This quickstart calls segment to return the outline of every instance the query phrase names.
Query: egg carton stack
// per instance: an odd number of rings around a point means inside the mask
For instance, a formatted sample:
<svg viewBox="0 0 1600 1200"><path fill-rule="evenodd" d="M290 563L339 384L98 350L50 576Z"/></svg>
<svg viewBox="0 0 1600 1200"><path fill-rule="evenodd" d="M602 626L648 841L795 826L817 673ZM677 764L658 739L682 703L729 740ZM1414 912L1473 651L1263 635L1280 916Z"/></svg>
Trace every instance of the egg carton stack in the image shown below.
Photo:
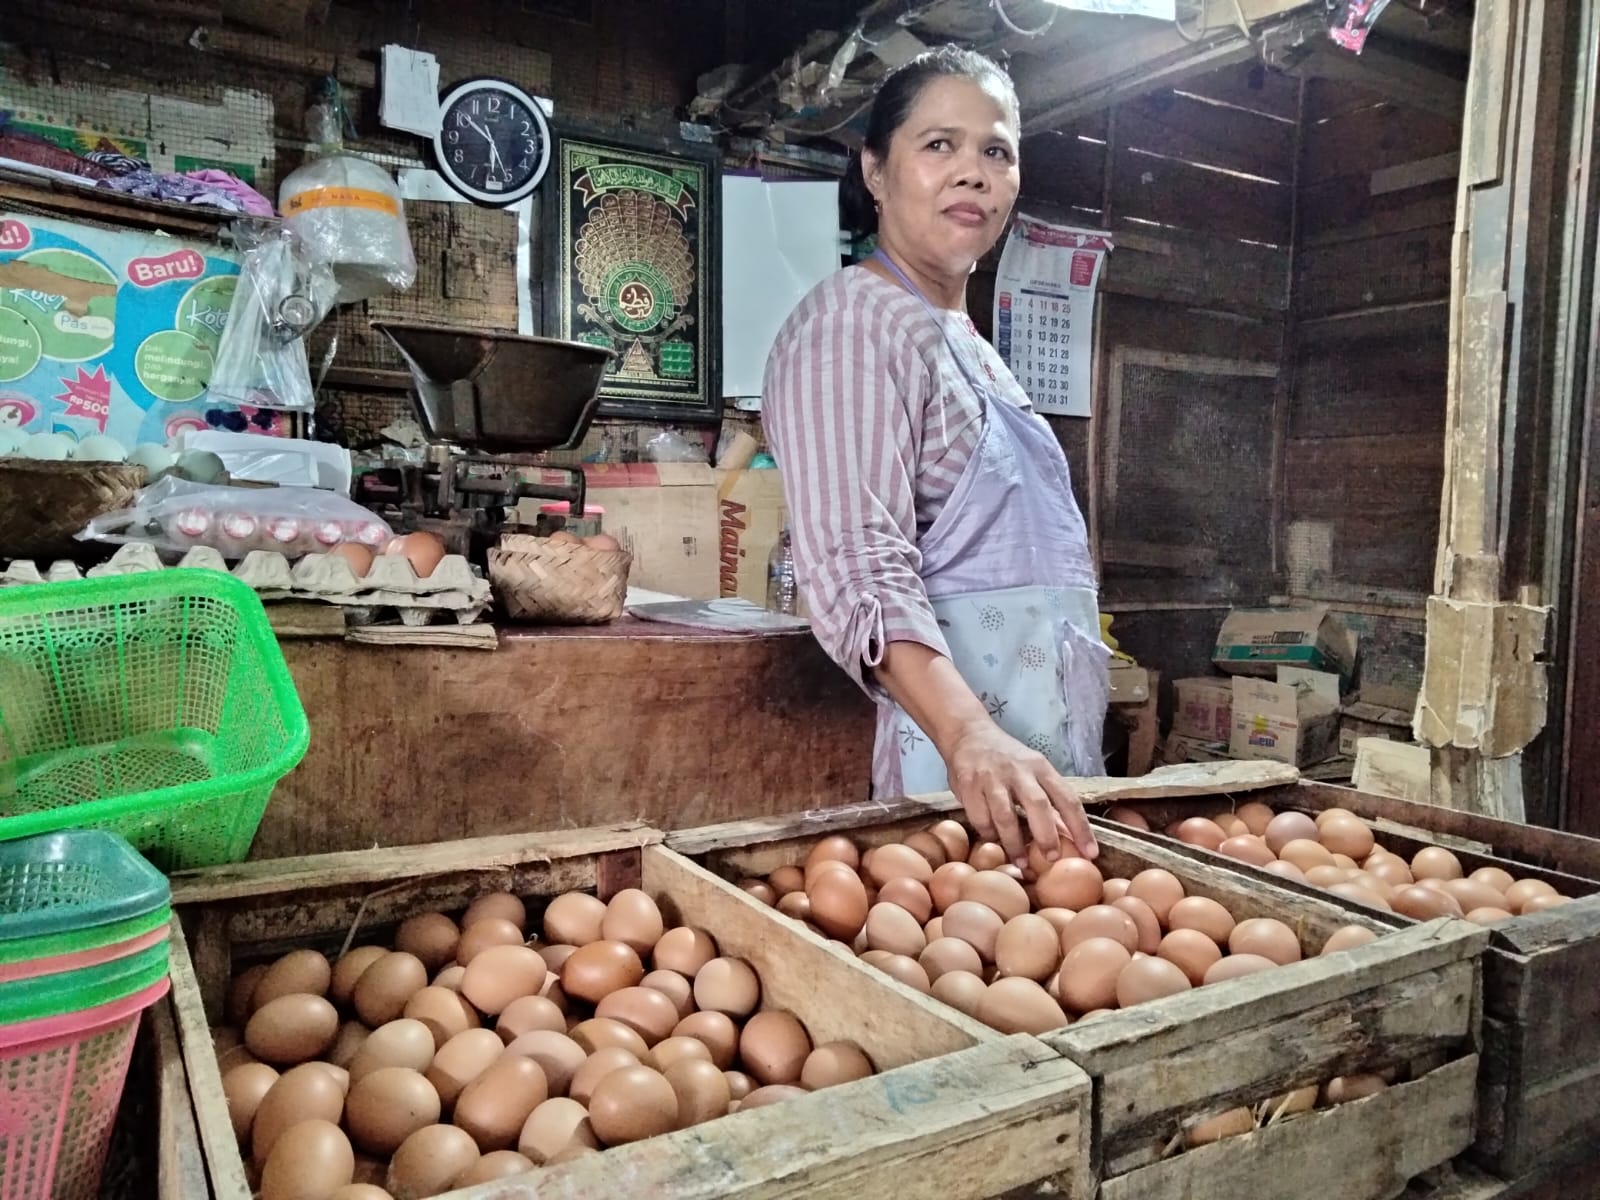
<svg viewBox="0 0 1600 1200"><path fill-rule="evenodd" d="M231 571L221 553L210 547L192 547L176 566L227 572L249 585L264 602L278 600L320 601L341 606L350 625L371 625L395 612L404 626L424 626L449 616L462 625L476 622L492 603L490 583L476 575L463 555L446 555L426 578L420 578L403 555L379 555L365 575L358 577L348 561L333 554L307 554L292 565L284 554L273 551L251 551ZM166 570L155 548L140 543L121 546L109 561L83 572L73 562L57 561L42 571L32 560L15 560L0 573L0 587Z"/></svg>

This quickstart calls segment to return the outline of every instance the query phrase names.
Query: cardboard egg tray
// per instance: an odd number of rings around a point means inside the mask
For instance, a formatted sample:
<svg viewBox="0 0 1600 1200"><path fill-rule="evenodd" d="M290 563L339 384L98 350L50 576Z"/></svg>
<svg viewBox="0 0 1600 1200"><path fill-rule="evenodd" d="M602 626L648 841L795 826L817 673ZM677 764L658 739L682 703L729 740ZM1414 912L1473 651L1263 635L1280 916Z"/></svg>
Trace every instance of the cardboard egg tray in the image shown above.
<svg viewBox="0 0 1600 1200"><path fill-rule="evenodd" d="M460 624L474 623L491 605L490 583L475 575L464 556L446 555L428 578L419 578L404 555L379 555L364 578L356 575L347 560L330 554L309 554L293 564L279 551L252 551L230 570L222 554L210 547L192 547L175 566L228 572L251 587L264 602L276 600L320 601L341 606L350 625L374 624L387 610L395 610L404 625L421 627L448 613ZM0 574L0 587L141 573L167 569L154 548L140 543L121 546L109 561L85 572L69 561L56 561L42 571L33 560L13 560Z"/></svg>

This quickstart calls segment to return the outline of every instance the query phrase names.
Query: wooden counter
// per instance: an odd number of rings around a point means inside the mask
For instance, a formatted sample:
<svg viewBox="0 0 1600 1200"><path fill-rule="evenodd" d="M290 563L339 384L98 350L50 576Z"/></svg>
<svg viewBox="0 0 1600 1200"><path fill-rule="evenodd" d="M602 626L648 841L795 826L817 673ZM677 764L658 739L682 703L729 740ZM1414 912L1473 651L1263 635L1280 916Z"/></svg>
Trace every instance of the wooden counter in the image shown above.
<svg viewBox="0 0 1600 1200"><path fill-rule="evenodd" d="M730 635L627 620L604 628L505 631L498 651L366 646L328 638L282 638L283 649L309 718L312 744L302 765L278 786L251 851L255 859L633 820L673 829L836 804L867 797L873 727L871 705L807 634Z"/></svg>

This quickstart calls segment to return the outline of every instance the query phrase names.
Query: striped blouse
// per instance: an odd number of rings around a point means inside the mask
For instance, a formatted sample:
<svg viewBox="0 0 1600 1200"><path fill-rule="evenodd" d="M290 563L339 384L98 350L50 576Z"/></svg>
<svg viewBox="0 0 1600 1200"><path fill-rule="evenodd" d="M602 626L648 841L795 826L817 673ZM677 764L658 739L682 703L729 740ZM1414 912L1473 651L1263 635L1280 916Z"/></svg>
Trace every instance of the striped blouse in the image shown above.
<svg viewBox="0 0 1600 1200"><path fill-rule="evenodd" d="M997 354L962 313L931 314L917 297L864 267L851 267L822 282L797 307L780 331L767 364L762 399L763 425L782 476L799 584L817 638L828 654L876 699L882 696L871 675L891 641L918 642L947 655L949 650L922 586L918 542L945 505L976 447L983 428L983 399L966 380L937 323L943 319L951 339L971 345L1002 400L1029 408L1028 398Z"/></svg>

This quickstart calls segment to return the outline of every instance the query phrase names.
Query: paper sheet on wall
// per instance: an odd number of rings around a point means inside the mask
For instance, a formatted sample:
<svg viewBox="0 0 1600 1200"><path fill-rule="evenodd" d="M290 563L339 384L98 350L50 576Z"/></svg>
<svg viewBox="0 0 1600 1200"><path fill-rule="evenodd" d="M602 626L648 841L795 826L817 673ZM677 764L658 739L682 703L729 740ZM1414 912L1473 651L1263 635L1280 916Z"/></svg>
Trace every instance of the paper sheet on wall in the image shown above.
<svg viewBox="0 0 1600 1200"><path fill-rule="evenodd" d="M1112 247L1110 234L1055 225L1018 215L1003 250L996 279L993 324L996 347L1039 413L1090 417L1092 405L1091 376L1095 293L1104 258Z"/></svg>
<svg viewBox="0 0 1600 1200"><path fill-rule="evenodd" d="M841 266L837 181L783 180L766 181L756 176L724 174L722 194L723 356L723 393L724 397L759 397L766 361L776 335L796 304L818 283Z"/></svg>

